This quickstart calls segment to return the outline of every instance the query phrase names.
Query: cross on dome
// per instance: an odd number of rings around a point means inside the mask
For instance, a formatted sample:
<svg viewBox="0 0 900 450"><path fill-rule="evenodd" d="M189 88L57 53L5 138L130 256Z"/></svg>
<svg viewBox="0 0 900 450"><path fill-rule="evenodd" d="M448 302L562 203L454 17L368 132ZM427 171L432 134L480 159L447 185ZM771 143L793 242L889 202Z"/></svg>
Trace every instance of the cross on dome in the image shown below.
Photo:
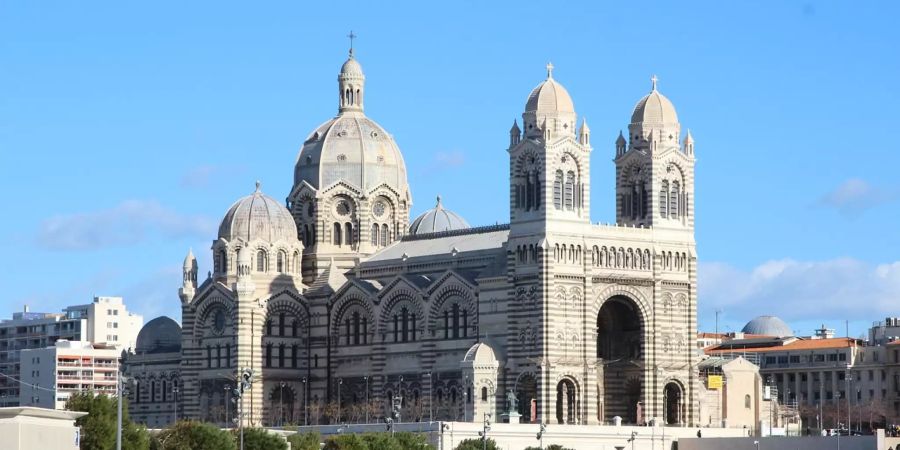
<svg viewBox="0 0 900 450"><path fill-rule="evenodd" d="M350 47L349 54L352 58L354 52L353 51L353 43L354 39L358 37L355 33L354 35L352 29L349 34L346 36L349 38L350 42Z"/></svg>
<svg viewBox="0 0 900 450"><path fill-rule="evenodd" d="M658 78L654 73L651 78L652 86L652 90L655 91L657 90L657 86Z"/></svg>
<svg viewBox="0 0 900 450"><path fill-rule="evenodd" d="M547 78L550 79L552 78L552 72L554 68L552 62L548 62L547 66L546 64L547 74Z"/></svg>
<svg viewBox="0 0 900 450"><path fill-rule="evenodd" d="M258 179L255 183L255 192L260 192L261 184L261 183Z"/></svg>

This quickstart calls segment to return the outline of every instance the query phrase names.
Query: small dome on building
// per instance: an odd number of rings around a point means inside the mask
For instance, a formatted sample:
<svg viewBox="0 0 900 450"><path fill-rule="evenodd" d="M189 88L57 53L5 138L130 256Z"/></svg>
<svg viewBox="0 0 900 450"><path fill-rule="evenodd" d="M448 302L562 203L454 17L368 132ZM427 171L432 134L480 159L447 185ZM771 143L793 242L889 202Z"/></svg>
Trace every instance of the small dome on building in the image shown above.
<svg viewBox="0 0 900 450"><path fill-rule="evenodd" d="M181 352L181 327L172 319L166 316L160 316L146 323L141 329L137 337L135 352L141 354Z"/></svg>
<svg viewBox="0 0 900 450"><path fill-rule="evenodd" d="M279 202L261 192L259 181L254 193L239 200L231 206L220 224L218 238L231 242L241 239L247 242L258 240L273 242L284 240L291 242L298 240L296 225L290 212Z"/></svg>
<svg viewBox="0 0 900 450"><path fill-rule="evenodd" d="M351 54L347 61L342 65L340 73L344 75L364 75L360 64L355 59L351 52Z"/></svg>
<svg viewBox="0 0 900 450"><path fill-rule="evenodd" d="M634 109L631 120L632 123L653 124L674 124L678 122L677 114L674 106L671 101L659 92L656 85L657 81L655 75L652 79L652 88L651 92L638 101Z"/></svg>
<svg viewBox="0 0 900 450"><path fill-rule="evenodd" d="M436 206L424 212L413 221L409 229L409 233L413 235L437 232L458 230L471 228L469 224L459 215L443 207L440 196L438 196Z"/></svg>
<svg viewBox="0 0 900 450"><path fill-rule="evenodd" d="M496 364L498 362L496 356L495 352L491 346L484 342L478 342L469 349L465 355L462 362L465 363L472 363L478 365Z"/></svg>
<svg viewBox="0 0 900 450"><path fill-rule="evenodd" d="M552 77L552 72L553 68L552 64L548 64L547 68L548 70L547 79L534 88L530 94L526 103L525 112L544 113L575 113L574 104L569 94L565 88Z"/></svg>
<svg viewBox="0 0 900 450"><path fill-rule="evenodd" d="M789 326L782 320L776 316L766 315L755 317L743 327L742 332L749 334L780 337L793 336L793 332Z"/></svg>

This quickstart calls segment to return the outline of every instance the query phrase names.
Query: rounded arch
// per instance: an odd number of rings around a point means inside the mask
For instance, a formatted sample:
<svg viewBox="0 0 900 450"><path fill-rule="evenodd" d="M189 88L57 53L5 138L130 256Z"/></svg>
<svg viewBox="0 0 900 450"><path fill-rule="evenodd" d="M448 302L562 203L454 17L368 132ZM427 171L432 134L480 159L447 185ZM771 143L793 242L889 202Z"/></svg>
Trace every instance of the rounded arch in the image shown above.
<svg viewBox="0 0 900 450"><path fill-rule="evenodd" d="M576 376L568 375L557 376L555 387L556 391L556 412L555 416L558 424L576 424L580 422L580 414L581 406L580 397L581 387Z"/></svg>
<svg viewBox="0 0 900 450"><path fill-rule="evenodd" d="M603 304L614 297L623 297L633 302L637 309L642 330L649 321L651 313L650 303L645 295L638 289L632 286L613 285L608 287L597 294L592 304L589 317L597 317Z"/></svg>
<svg viewBox="0 0 900 450"><path fill-rule="evenodd" d="M331 331L332 336L338 335L340 330L341 321L349 311L358 309L364 311L369 322L370 329L374 330L377 329L376 325L376 315L371 303L364 298L356 295L350 295L341 298L332 306L331 311L332 318Z"/></svg>
<svg viewBox="0 0 900 450"><path fill-rule="evenodd" d="M231 300L219 295L203 298L195 311L195 322L201 324L208 320L213 313L220 308L224 310L226 319L233 323L236 319L236 311ZM194 336L198 338L203 337L205 327L198 326L194 327Z"/></svg>
<svg viewBox="0 0 900 450"><path fill-rule="evenodd" d="M470 289L459 283L452 283L446 285L432 294L432 301L429 310L427 326L429 330L434 331L441 327L442 314L448 304L452 303L454 300L459 299L458 304L467 311L470 325L477 325L477 306L475 298Z"/></svg>
<svg viewBox="0 0 900 450"><path fill-rule="evenodd" d="M678 424L683 424L685 415L685 385L679 379L671 378L666 380L663 386L663 411L665 423L669 425Z"/></svg>

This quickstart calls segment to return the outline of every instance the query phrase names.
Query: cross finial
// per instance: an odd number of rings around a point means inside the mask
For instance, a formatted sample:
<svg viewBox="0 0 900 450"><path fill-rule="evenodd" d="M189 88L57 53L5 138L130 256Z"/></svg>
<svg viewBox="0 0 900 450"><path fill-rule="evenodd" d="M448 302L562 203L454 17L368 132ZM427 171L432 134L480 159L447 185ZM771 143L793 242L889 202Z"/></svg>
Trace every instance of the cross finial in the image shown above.
<svg viewBox="0 0 900 450"><path fill-rule="evenodd" d="M349 34L347 36L350 40L350 48L349 53L352 58L353 55L353 43L354 39L358 37L355 33L354 35L352 29Z"/></svg>
<svg viewBox="0 0 900 450"><path fill-rule="evenodd" d="M261 185L260 181L257 180L255 183L255 191L258 192L260 191Z"/></svg>
<svg viewBox="0 0 900 450"><path fill-rule="evenodd" d="M655 74L651 76L652 88L653 91L657 90L657 86L658 78Z"/></svg>
<svg viewBox="0 0 900 450"><path fill-rule="evenodd" d="M552 72L554 68L552 62L548 62L547 66L546 64L547 72L547 76L548 78L552 78Z"/></svg>

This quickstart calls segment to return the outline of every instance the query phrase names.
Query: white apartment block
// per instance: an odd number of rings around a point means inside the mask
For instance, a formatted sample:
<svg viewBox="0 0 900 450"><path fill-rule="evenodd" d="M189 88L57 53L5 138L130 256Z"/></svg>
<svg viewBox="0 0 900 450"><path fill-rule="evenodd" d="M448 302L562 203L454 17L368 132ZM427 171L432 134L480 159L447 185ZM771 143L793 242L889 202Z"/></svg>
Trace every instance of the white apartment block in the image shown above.
<svg viewBox="0 0 900 450"><path fill-rule="evenodd" d="M54 346L40 349L29 349L21 351L21 377L22 383L20 399L21 406L31 406L55 409L64 409L66 402L73 393L88 391L115 396L118 379L120 351L111 345L74 341L58 340Z"/></svg>
<svg viewBox="0 0 900 450"><path fill-rule="evenodd" d="M121 297L109 297L99 296L94 298L93 302L88 304L71 306L64 309L68 316L76 318L86 318L89 322L83 339L95 343L104 343L112 345L120 349L135 348L137 336L143 324L143 316L128 311Z"/></svg>

